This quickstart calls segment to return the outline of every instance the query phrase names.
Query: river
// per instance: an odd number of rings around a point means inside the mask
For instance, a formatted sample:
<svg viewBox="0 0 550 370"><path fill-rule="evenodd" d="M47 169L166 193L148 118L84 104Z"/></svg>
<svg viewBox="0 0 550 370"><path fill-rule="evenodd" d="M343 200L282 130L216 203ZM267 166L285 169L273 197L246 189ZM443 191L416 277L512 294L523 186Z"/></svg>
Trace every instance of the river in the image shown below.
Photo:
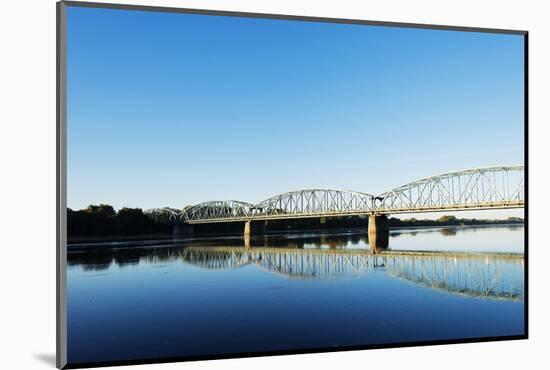
<svg viewBox="0 0 550 370"><path fill-rule="evenodd" d="M67 283L68 331L68 351L70 364L105 361L142 360L270 351L301 351L319 348L370 346L426 341L450 340L524 335L524 226L506 226L429 228L391 230L388 249L372 251L365 230L274 234L245 240L239 236L204 237L185 240L151 240L69 245Z"/></svg>

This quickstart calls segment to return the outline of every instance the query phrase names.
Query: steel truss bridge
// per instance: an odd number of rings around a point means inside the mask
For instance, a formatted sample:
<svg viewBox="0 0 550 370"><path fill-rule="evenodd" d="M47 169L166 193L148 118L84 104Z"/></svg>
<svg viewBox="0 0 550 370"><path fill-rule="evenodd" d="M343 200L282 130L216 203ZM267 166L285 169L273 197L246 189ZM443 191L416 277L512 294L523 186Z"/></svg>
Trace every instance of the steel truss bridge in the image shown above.
<svg viewBox="0 0 550 370"><path fill-rule="evenodd" d="M186 207L181 210L166 208L155 209L146 211L148 215L158 220L176 221L191 224L261 220L274 220L304 218L334 217L360 215L450 211L516 208L524 207L524 165L500 166L470 169L431 176L396 187L376 196L368 193L346 190L320 189L305 189L279 194L254 204L235 200L209 201Z"/></svg>
<svg viewBox="0 0 550 370"><path fill-rule="evenodd" d="M188 247L180 250L177 257L190 264L207 269L232 269L253 265L275 274L294 279L327 279L366 274L377 269L383 269L393 277L404 279L425 287L469 296L490 298L521 299L523 294L523 270L524 256L519 254L482 253L394 251L386 251L376 254L364 249L353 250L345 249L296 249L265 247L259 248L230 247Z"/></svg>

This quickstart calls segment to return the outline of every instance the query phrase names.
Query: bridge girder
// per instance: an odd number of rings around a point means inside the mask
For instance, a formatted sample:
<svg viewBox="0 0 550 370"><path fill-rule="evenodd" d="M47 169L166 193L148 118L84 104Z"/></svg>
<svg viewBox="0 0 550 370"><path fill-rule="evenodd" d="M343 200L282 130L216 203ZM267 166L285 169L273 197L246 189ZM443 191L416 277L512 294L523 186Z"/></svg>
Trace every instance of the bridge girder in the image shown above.
<svg viewBox="0 0 550 370"><path fill-rule="evenodd" d="M234 200L230 200L228 201L211 201L200 203L182 210L179 216L181 220L189 222L205 220L210 220L245 219L250 216L250 210L253 205L246 202Z"/></svg>
<svg viewBox="0 0 550 370"><path fill-rule="evenodd" d="M395 188L377 196L377 211L382 213L424 212L429 211L504 208L513 208L522 207L524 203L524 166L497 166L491 167L462 170L424 178Z"/></svg>
<svg viewBox="0 0 550 370"><path fill-rule="evenodd" d="M320 189L306 189L279 194L269 198L258 203L252 207L251 217L257 218L277 216L282 218L289 217L303 216L310 217L319 217L333 214L342 215L347 213L354 214L360 212L368 213L373 211L373 204L374 196L370 194L346 190Z"/></svg>

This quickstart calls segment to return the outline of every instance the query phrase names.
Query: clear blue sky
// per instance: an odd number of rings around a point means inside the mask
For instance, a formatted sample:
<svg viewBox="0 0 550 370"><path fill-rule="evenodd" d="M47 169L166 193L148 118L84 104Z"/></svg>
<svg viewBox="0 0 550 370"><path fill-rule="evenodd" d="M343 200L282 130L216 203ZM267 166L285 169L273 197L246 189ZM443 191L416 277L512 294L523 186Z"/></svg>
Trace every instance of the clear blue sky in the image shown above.
<svg viewBox="0 0 550 370"><path fill-rule="evenodd" d="M179 207L206 200L235 199L254 203L278 193L310 187L348 189L376 194L422 177L472 167L523 163L523 36L257 19L68 7L68 206L75 209L98 203L145 208L166 206Z"/></svg>

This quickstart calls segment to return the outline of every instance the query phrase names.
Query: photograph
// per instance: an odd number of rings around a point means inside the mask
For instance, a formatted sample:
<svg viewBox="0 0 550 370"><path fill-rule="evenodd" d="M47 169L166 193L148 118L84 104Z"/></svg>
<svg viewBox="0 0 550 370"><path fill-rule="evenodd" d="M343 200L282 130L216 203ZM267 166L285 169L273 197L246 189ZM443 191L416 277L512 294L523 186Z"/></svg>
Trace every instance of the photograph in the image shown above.
<svg viewBox="0 0 550 370"><path fill-rule="evenodd" d="M57 3L58 49L58 367L84 367L323 352L520 339L527 339L527 32L523 31L185 9L68 2Z"/></svg>

